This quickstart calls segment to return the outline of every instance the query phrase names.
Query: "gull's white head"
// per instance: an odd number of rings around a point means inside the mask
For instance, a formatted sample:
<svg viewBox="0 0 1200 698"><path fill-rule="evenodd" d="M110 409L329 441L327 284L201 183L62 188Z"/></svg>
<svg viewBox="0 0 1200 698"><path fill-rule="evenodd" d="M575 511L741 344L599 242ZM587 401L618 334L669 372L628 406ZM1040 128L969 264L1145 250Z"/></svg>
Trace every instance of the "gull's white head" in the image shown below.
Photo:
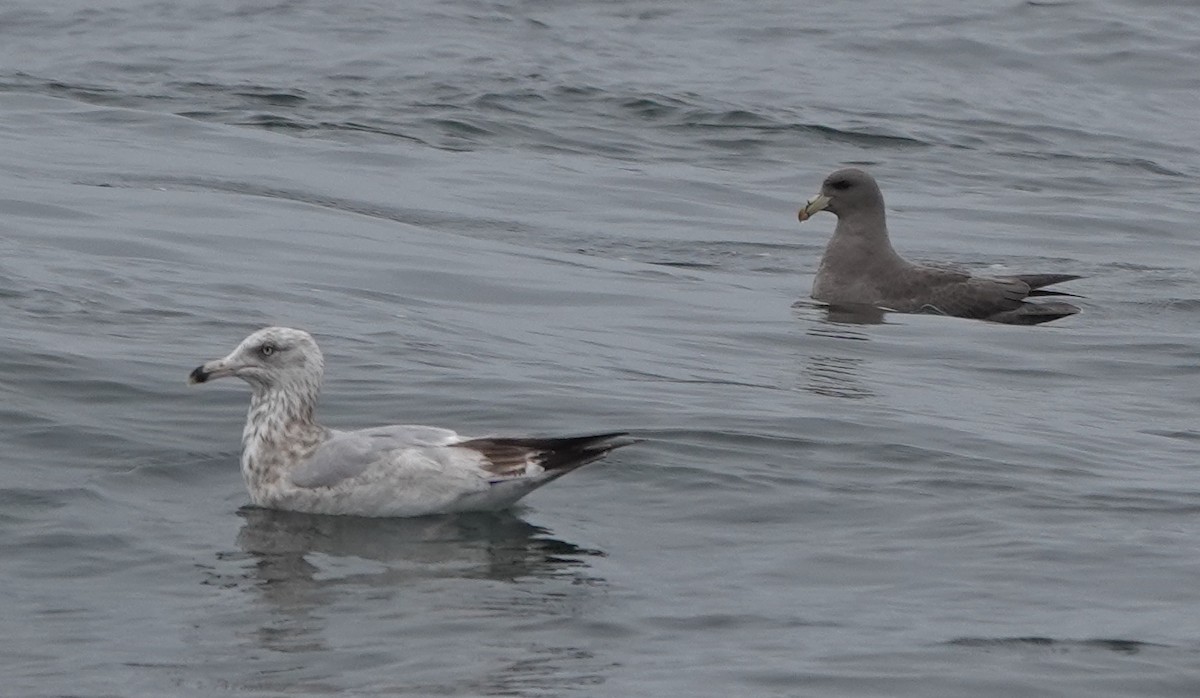
<svg viewBox="0 0 1200 698"><path fill-rule="evenodd" d="M277 389L288 391L299 389L305 392L314 391L320 383L323 371L323 356L312 336L305 331L283 327L266 327L247 336L227 357L202 364L190 373L189 382L194 384L229 376L236 376L251 384L256 392Z"/></svg>

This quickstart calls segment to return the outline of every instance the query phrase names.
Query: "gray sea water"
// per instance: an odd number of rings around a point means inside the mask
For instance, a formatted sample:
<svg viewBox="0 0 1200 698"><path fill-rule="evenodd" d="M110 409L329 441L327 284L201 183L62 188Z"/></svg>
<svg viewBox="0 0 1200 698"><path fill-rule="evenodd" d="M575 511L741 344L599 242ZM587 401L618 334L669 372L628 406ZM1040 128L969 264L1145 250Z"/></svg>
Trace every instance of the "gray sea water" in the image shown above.
<svg viewBox="0 0 1200 698"><path fill-rule="evenodd" d="M1200 693L1200 125L1200 5L1136 0L882 3L476 0L433 2L10 0L0 7L0 688L2 696L1195 696ZM251 509L236 466L248 391L236 382L188 388L186 374L265 323L299 326L314 332L328 357L322 420L339 428L412 421L476 432L563 434L628 428L647 440L537 492L512 514L405 520L316 517ZM1083 314L1035 328L892 314L878 324L848 324L805 301L833 217L797 224L795 211L833 168L865 165L883 185L895 245L904 255L998 272L1077 272Z"/></svg>

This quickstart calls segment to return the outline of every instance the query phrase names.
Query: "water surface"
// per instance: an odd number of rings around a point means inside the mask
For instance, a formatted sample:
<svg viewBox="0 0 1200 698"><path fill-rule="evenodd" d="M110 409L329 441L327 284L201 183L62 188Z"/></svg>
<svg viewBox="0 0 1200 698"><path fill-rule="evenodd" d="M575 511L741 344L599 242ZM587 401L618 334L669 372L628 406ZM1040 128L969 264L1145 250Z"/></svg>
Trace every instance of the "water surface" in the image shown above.
<svg viewBox="0 0 1200 698"><path fill-rule="evenodd" d="M422 7L306 3L10 2L0 13L0 523L1 665L11 696L450 695L1194 696L1200 683L1200 486L1196 477L1200 174L1195 115L1200 109L1200 10L1168 3L926 3L903 10L887 4L459 2ZM647 440L538 492L512 514L391 521L305 516L249 509L236 463L247 392L237 383L188 388L186 374L266 323L311 329L328 357L322 419L336 427L419 421L472 433L634 430ZM895 246L904 254L982 270L1079 272L1083 314L1035 329L901 314L855 325L804 301L833 218L796 225L795 210L832 168L865 165L883 184Z"/></svg>

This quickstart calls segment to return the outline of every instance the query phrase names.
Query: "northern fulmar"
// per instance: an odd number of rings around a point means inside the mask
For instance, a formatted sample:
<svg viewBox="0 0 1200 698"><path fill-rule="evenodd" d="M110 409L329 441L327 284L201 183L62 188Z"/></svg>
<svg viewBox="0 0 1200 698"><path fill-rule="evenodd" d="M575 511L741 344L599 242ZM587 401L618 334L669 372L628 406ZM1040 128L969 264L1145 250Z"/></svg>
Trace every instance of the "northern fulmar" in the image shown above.
<svg viewBox="0 0 1200 698"><path fill-rule="evenodd" d="M824 180L820 193L810 198L798 214L801 223L819 211L829 211L838 218L834 233L826 248L813 285L812 298L835 307L869 307L903 313L932 313L1012 324L1039 324L1077 313L1081 309L1064 301L1028 302L1028 297L1073 295L1044 288L1055 284L1080 278L1076 275L1047 273L991 277L974 276L959 270L910 263L893 250L887 230L883 196L874 178L862 169L850 168L834 171Z"/></svg>
<svg viewBox="0 0 1200 698"><path fill-rule="evenodd" d="M528 493L630 442L625 432L558 438L494 437L466 438L444 428L408 425L383 426L355 431L340 431L320 426L315 420L315 409L323 375L323 355L309 332L283 327L266 327L248 336L226 357L203 364L192 371L188 381L194 384L229 376L239 377L251 385L252 397L242 439L241 470L253 503L261 507L321 514L400 517L506 508Z"/></svg>

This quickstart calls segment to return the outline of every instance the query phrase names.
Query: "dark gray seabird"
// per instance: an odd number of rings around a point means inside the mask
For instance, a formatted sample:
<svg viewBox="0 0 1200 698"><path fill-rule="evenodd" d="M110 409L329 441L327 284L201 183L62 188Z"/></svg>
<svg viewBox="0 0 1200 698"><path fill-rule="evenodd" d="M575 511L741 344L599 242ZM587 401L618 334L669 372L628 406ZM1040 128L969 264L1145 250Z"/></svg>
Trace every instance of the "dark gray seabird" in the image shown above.
<svg viewBox="0 0 1200 698"><path fill-rule="evenodd" d="M914 264L901 257L892 247L887 230L883 197L875 179L862 169L850 168L836 171L824 180L820 193L810 199L798 214L801 223L820 211L828 211L837 216L838 222L824 253L813 285L812 296L815 300L837 307L870 307L905 313L932 313L1012 324L1038 324L1078 313L1078 307L1063 301L1028 302L1028 298L1038 296L1071 296L1045 287L1081 277L1068 274L1026 274L998 277L980 277L958 270Z"/></svg>

